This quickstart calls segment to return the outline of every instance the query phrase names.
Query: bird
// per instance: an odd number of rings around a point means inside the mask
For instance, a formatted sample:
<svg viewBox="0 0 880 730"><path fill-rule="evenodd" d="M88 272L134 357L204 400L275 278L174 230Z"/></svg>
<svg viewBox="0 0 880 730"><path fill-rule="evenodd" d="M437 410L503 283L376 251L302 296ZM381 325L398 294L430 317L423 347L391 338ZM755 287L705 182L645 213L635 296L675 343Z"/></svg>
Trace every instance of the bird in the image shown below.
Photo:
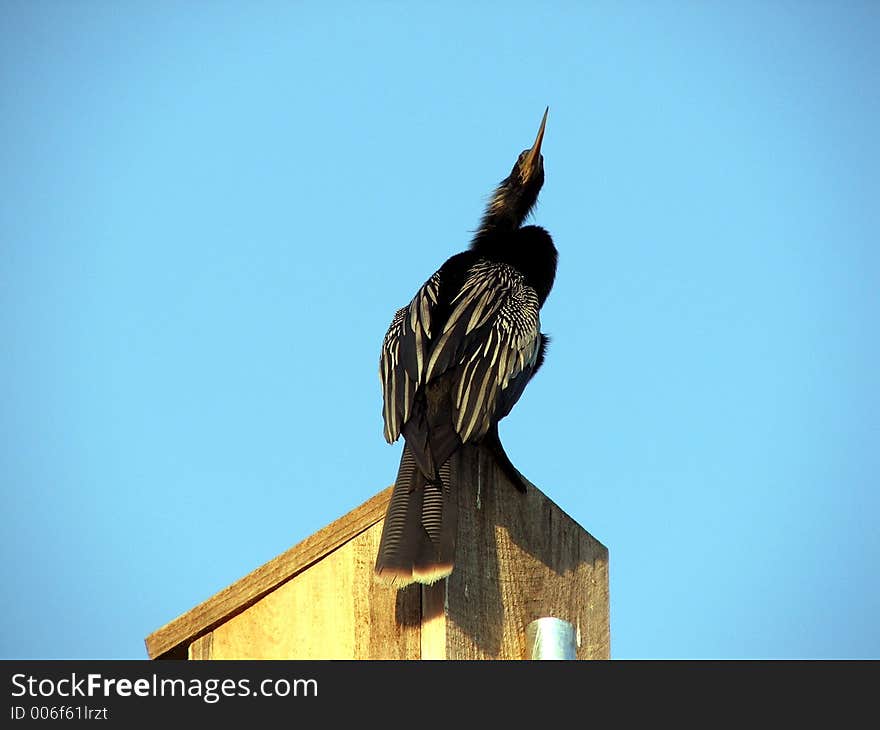
<svg viewBox="0 0 880 730"><path fill-rule="evenodd" d="M507 416L544 362L550 337L540 331L540 311L555 283L558 253L550 234L541 226L523 224L533 210L544 182L542 146L549 110L547 106L533 145L520 153L509 175L496 187L467 249L450 257L394 315L381 344L379 367L385 440L393 444L402 434L405 444L385 518L373 572L381 579L401 587L414 583L431 584L450 575L453 571L458 517L457 483L452 479L451 458L464 444L480 444L493 456L498 466L519 491L527 491L527 481L510 461L499 439L498 422Z"/></svg>

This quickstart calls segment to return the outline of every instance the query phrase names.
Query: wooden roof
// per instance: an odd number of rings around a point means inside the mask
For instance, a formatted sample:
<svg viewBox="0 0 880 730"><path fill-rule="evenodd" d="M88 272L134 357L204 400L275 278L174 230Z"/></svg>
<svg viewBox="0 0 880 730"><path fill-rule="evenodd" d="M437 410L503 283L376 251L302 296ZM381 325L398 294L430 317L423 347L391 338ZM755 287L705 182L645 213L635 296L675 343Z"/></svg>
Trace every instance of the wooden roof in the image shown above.
<svg viewBox="0 0 880 730"><path fill-rule="evenodd" d="M200 604L150 634L145 640L146 650L150 659L165 658L172 659L185 658L189 644L218 625L244 610L288 580L384 518L393 487L389 487L356 508L263 565Z"/></svg>

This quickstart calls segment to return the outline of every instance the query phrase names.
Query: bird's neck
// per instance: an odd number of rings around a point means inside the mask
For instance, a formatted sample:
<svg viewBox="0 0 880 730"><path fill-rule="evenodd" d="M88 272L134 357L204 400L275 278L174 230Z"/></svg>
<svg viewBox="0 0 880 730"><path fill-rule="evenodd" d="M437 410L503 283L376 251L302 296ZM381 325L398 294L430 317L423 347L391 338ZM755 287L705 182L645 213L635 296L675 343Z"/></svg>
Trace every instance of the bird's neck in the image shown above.
<svg viewBox="0 0 880 730"><path fill-rule="evenodd" d="M471 248L478 251L488 251L501 244L503 240L518 230L522 222L522 217L517 215L509 208L504 208L497 210L493 210L490 204L471 243Z"/></svg>
<svg viewBox="0 0 880 730"><path fill-rule="evenodd" d="M515 169L508 178L501 182L494 192L487 206L472 244L472 248L490 247L499 239L503 239L518 230L535 204L540 187L540 182L525 186L519 181L518 174Z"/></svg>

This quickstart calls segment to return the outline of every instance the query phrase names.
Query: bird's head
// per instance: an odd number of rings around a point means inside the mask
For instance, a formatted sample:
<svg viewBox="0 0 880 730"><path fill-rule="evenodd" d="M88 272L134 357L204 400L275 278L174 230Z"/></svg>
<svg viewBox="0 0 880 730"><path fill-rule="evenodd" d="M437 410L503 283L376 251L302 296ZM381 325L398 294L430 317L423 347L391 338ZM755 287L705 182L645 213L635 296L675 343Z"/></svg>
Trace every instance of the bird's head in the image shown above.
<svg viewBox="0 0 880 730"><path fill-rule="evenodd" d="M492 232L516 229L522 224L535 204L544 181L543 157L541 152L549 106L543 116L537 136L531 148L521 151L508 177L503 180L495 191L487 207L479 235L491 235Z"/></svg>
<svg viewBox="0 0 880 730"><path fill-rule="evenodd" d="M541 150L549 107L546 108L542 119L537 136L531 148L522 151L519 156L508 178L509 184L535 189L535 197L542 186L544 178L543 161Z"/></svg>

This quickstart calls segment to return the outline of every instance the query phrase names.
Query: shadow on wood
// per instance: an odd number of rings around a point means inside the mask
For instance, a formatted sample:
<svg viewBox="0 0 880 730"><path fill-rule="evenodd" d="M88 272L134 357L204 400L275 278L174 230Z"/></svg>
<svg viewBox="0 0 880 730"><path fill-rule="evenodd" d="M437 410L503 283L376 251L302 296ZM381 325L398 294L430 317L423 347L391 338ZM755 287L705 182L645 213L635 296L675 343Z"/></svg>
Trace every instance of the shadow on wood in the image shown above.
<svg viewBox="0 0 880 730"><path fill-rule="evenodd" d="M523 495L510 485L489 456L476 447L465 447L454 459L459 481L459 528L455 568L450 578L427 588L416 585L398 589L374 579L373 568L390 488L148 636L145 643L150 658L381 659L519 659L525 655L525 628L535 617L556 616L576 626L579 659L609 658L608 551L534 486Z"/></svg>
<svg viewBox="0 0 880 730"><path fill-rule="evenodd" d="M608 550L533 485L524 495L510 484L489 455L474 447L467 447L459 452L457 464L460 489L459 543L456 554L456 567L448 582L447 638L449 658L521 658L525 651L525 627L536 618L550 615L571 622L579 636L578 659L608 658L610 638L608 610Z"/></svg>

